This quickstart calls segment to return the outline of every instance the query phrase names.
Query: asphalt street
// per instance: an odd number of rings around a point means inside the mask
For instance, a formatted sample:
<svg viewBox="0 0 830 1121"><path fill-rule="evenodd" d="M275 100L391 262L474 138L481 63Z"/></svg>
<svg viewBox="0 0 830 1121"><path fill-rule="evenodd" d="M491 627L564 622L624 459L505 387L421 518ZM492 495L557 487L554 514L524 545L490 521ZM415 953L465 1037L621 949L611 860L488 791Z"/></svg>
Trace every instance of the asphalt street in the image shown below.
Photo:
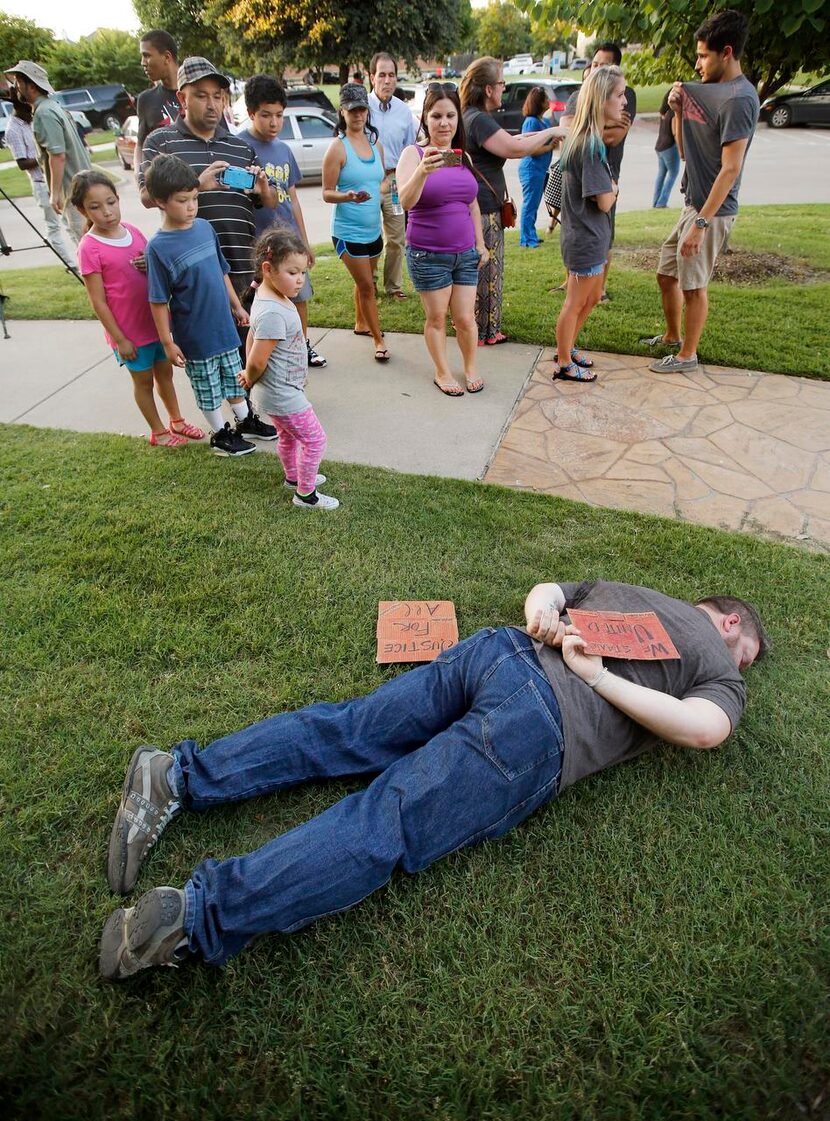
<svg viewBox="0 0 830 1121"><path fill-rule="evenodd" d="M739 201L746 206L778 203L830 203L830 129L808 128L773 130L762 124L756 132L744 172ZM656 168L655 144L657 120L636 120L628 137L621 177L619 211L643 210L650 207ZM13 251L8 257L0 258L0 277L5 269L56 264L56 259L50 250L43 248L22 252L23 247L38 244L37 237L5 199L0 198L0 228ZM309 237L315 244L327 241L330 235L331 207L322 201L319 184L308 184L298 188ZM123 218L137 226L149 237L158 226L158 212L142 207L131 173L122 172L123 181L119 187ZM518 204L521 200L521 188L518 181L518 161L510 160L506 166L509 190ZM42 214L32 198L14 200L30 220L43 230ZM677 208L683 203L677 183L669 204ZM547 222L543 205L539 213L539 225Z"/></svg>

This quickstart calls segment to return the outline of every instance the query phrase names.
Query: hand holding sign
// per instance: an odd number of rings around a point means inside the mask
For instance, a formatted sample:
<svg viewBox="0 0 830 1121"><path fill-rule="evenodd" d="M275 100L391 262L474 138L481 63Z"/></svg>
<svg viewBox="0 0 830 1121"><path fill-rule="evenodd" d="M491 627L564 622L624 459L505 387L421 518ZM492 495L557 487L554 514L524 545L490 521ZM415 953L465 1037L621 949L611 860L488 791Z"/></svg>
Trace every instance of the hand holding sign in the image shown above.
<svg viewBox="0 0 830 1121"><path fill-rule="evenodd" d="M585 640L583 654L629 660L664 660L679 659L680 655L655 612L627 613L607 611L594 611L572 608L567 611L571 621Z"/></svg>

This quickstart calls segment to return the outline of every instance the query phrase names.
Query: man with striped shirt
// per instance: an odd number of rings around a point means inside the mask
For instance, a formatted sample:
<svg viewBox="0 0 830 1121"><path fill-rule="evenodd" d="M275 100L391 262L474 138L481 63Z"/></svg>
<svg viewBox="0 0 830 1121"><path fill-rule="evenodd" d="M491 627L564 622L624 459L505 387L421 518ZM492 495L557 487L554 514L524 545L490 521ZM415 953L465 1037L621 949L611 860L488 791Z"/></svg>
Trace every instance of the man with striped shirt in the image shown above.
<svg viewBox="0 0 830 1121"><path fill-rule="evenodd" d="M199 180L198 216L209 222L217 236L222 253L230 268L230 281L241 298L253 281L252 252L255 236L254 209L258 206L274 207L277 201L276 190L257 167L255 153L247 143L225 131L221 126L225 95L231 83L207 59L194 55L184 60L178 71L178 93L182 115L170 126L154 130L145 140L138 180L142 203L148 208L156 207L145 186L146 171L154 158L161 154L177 156L192 168ZM258 175L251 192L224 187L217 177L227 167L254 169ZM237 430L243 437L270 440L276 439L276 429L264 422L251 410L249 416L238 423Z"/></svg>

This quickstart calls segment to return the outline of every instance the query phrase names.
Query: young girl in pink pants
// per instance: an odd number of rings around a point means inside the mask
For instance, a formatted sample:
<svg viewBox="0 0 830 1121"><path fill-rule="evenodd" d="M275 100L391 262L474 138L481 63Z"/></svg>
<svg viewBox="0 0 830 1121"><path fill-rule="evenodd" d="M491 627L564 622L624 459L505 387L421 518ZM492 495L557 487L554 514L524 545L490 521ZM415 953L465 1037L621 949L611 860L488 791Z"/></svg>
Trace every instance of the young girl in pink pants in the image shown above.
<svg viewBox="0 0 830 1121"><path fill-rule="evenodd" d="M293 506L307 510L330 510L339 507L339 501L316 490L327 478L317 472L326 447L326 435L304 391L307 374L307 351L305 335L299 315L292 300L302 289L308 265L307 249L299 236L285 226L267 230L256 243L253 258L259 286L250 313L246 368L238 376L241 387L252 390L257 409L269 415L279 434L278 452L285 472L285 486L295 490Z"/></svg>

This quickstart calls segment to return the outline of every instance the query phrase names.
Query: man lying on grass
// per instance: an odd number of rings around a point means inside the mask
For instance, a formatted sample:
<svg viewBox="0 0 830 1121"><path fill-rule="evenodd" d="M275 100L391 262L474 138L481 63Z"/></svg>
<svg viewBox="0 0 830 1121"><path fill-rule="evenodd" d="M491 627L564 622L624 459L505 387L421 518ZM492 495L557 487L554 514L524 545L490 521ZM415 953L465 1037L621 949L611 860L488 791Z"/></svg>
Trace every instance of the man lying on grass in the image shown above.
<svg viewBox="0 0 830 1121"><path fill-rule="evenodd" d="M182 890L164 886L145 893L133 907L116 909L105 924L100 944L100 973L115 981L154 965L172 965L190 955L220 966L261 933L291 933L324 916L349 908L386 883L397 866L414 873L458 848L500 836L580 778L640 754L662 740L682 747L711 748L724 742L738 722L746 700L741 672L763 655L770 645L755 608L739 599L715 596L693 605L645 588L611 582L537 584L524 602L527 628L484 628L429 663L399 675L365 697L336 704L321 703L270 718L198 749L194 741L182 741L169 753L139 746L129 766L109 845L108 882L115 893L131 892L143 861L169 821L183 809L195 811L272 792L311 778L374 775L368 786L246 856L200 863ZM585 641L562 615L574 609L655 613L681 657L675 660L604 662L584 652Z"/></svg>

